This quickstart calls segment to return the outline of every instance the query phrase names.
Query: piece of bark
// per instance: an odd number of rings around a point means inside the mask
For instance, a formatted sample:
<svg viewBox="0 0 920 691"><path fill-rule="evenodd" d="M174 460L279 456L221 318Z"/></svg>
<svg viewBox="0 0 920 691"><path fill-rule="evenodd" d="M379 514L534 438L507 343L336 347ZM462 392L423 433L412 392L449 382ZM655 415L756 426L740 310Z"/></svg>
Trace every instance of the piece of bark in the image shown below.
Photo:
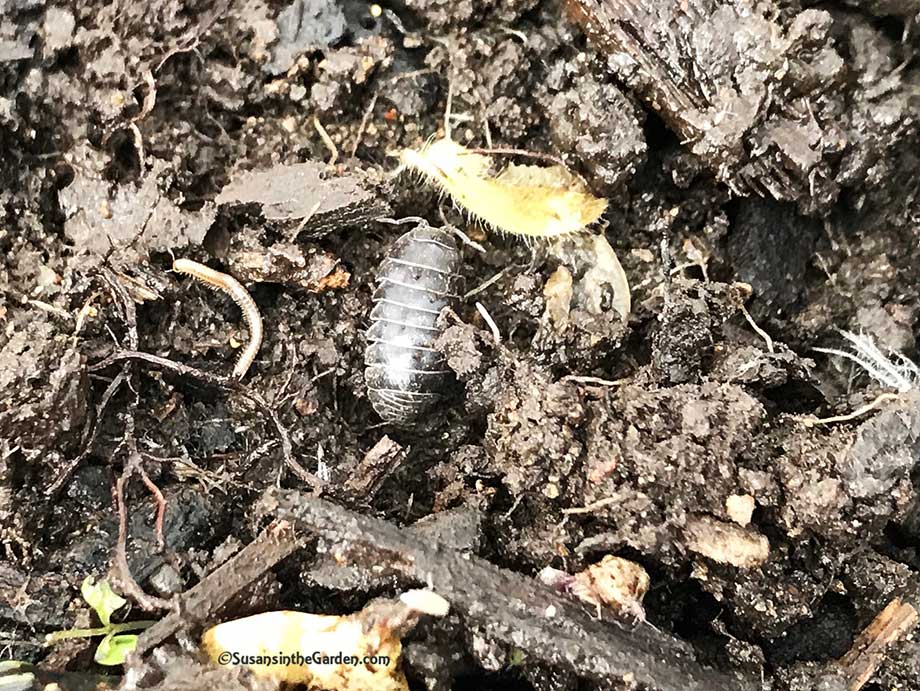
<svg viewBox="0 0 920 691"><path fill-rule="evenodd" d="M858 691L869 681L884 659L886 648L908 634L920 620L920 613L911 605L896 597L875 617L854 642L849 651L835 663L836 672L846 680L848 691Z"/></svg>
<svg viewBox="0 0 920 691"><path fill-rule="evenodd" d="M301 542L285 521L274 521L253 541L207 576L193 588L178 596L174 611L140 634L133 655L140 655L158 645L181 629L204 621L235 595L261 575L301 546Z"/></svg>
<svg viewBox="0 0 920 691"><path fill-rule="evenodd" d="M290 225L289 239L293 241L297 236L318 237L342 227L362 225L389 213L389 207L382 197L376 194L365 177L356 173L339 175L330 174L326 165L315 161L309 161L297 164L285 165L280 164L266 170L239 172L221 191L216 200L218 205L258 204L266 220Z"/></svg>
<svg viewBox="0 0 920 691"><path fill-rule="evenodd" d="M764 17L766 13L743 1L700 0L567 0L568 11L579 22L592 42L608 57L608 67L675 131L683 143L707 165L713 175L741 195L756 194L796 202L807 211L826 210L836 199L838 191L829 162L846 142L832 127L818 122L811 98L843 80L844 60L830 47L830 14L813 10L802 11L786 28Z"/></svg>
<svg viewBox="0 0 920 691"><path fill-rule="evenodd" d="M376 495L386 478L394 472L402 463L405 459L407 452L401 445L384 435L366 454L346 481L344 487L348 494L362 501L369 502Z"/></svg>
<svg viewBox="0 0 920 691"><path fill-rule="evenodd" d="M358 565L367 570L392 569L420 583L429 583L478 636L516 648L533 660L570 670L602 687L617 686L628 680L659 691L738 691L759 688L753 679L706 668L694 658L692 647L642 623L630 630L594 619L577 602L558 596L538 581L497 567L477 557L466 555L381 520L357 514L334 504L296 491L271 490L262 498L261 511L290 522L297 533L306 532L321 536L320 549L335 555L340 563Z"/></svg>

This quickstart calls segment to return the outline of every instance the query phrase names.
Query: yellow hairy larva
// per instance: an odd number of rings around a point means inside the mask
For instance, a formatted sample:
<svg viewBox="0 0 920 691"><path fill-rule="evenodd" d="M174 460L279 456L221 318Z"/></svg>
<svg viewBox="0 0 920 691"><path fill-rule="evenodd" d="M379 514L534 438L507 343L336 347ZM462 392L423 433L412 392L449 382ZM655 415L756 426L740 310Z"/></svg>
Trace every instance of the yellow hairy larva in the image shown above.
<svg viewBox="0 0 920 691"><path fill-rule="evenodd" d="M581 180L561 165L544 166L508 164L499 174L493 174L494 157L470 150L446 137L415 150L407 148L399 154L402 166L421 174L445 192L470 215L498 230L527 237L548 238L581 231L599 219L607 207L607 201L590 194Z"/></svg>

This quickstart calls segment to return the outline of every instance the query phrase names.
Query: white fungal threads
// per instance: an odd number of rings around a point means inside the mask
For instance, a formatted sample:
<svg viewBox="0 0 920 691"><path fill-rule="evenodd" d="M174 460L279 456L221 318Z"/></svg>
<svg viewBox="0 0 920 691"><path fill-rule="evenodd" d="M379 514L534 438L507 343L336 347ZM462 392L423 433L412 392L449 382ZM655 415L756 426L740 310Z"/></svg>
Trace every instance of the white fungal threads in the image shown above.
<svg viewBox="0 0 920 691"><path fill-rule="evenodd" d="M173 271L191 276L212 288L220 290L228 294L241 309L250 335L249 342L241 353L233 370L233 376L238 379L243 378L254 360L259 350L263 336L263 323L257 305L241 283L229 275L217 271L197 262L186 259L176 259L173 264Z"/></svg>

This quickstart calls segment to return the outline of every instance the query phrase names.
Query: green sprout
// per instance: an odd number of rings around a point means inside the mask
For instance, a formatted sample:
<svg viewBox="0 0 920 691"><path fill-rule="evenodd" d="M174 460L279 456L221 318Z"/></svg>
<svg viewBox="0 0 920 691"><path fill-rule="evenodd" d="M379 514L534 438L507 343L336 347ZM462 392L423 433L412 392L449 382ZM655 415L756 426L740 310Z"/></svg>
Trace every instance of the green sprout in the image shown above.
<svg viewBox="0 0 920 691"><path fill-rule="evenodd" d="M84 599L96 613L102 625L99 627L67 630L54 632L46 636L46 644L53 644L66 639L85 638L96 636L104 636L103 640L99 643L93 658L98 664L110 666L123 664L128 654L136 647L138 635L123 632L143 630L152 626L155 622L150 620L119 623L111 623L111 615L126 604L126 600L113 591L107 580L102 580L97 584L92 576L87 576L81 586L81 593Z"/></svg>
<svg viewBox="0 0 920 691"><path fill-rule="evenodd" d="M526 662L526 656L525 652L518 648L513 648L510 653L507 660L507 665L510 667L520 667Z"/></svg>
<svg viewBox="0 0 920 691"><path fill-rule="evenodd" d="M34 687L35 675L29 671L29 663L13 660L0 661L0 691L25 691Z"/></svg>

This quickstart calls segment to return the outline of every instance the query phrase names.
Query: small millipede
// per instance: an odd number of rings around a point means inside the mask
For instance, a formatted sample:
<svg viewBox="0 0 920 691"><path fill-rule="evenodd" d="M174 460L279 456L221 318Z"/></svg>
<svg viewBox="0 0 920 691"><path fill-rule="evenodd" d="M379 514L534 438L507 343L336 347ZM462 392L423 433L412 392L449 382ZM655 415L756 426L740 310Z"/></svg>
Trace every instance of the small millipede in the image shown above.
<svg viewBox="0 0 920 691"><path fill-rule="evenodd" d="M186 259L175 259L173 265L173 271L191 276L210 287L227 293L240 308L249 331L249 342L240 354L233 371L233 376L238 379L243 378L254 360L259 350L263 335L263 322L257 306L255 302L241 283L231 276L217 271L197 262Z"/></svg>
<svg viewBox="0 0 920 691"><path fill-rule="evenodd" d="M409 425L434 406L441 399L452 374L443 355L433 346L441 330L438 319L442 309L456 305L463 279L459 272L462 262L461 254L452 235L443 229L432 228L424 224L398 238L379 267L365 355L365 379L371 404L381 418L395 425Z"/></svg>

